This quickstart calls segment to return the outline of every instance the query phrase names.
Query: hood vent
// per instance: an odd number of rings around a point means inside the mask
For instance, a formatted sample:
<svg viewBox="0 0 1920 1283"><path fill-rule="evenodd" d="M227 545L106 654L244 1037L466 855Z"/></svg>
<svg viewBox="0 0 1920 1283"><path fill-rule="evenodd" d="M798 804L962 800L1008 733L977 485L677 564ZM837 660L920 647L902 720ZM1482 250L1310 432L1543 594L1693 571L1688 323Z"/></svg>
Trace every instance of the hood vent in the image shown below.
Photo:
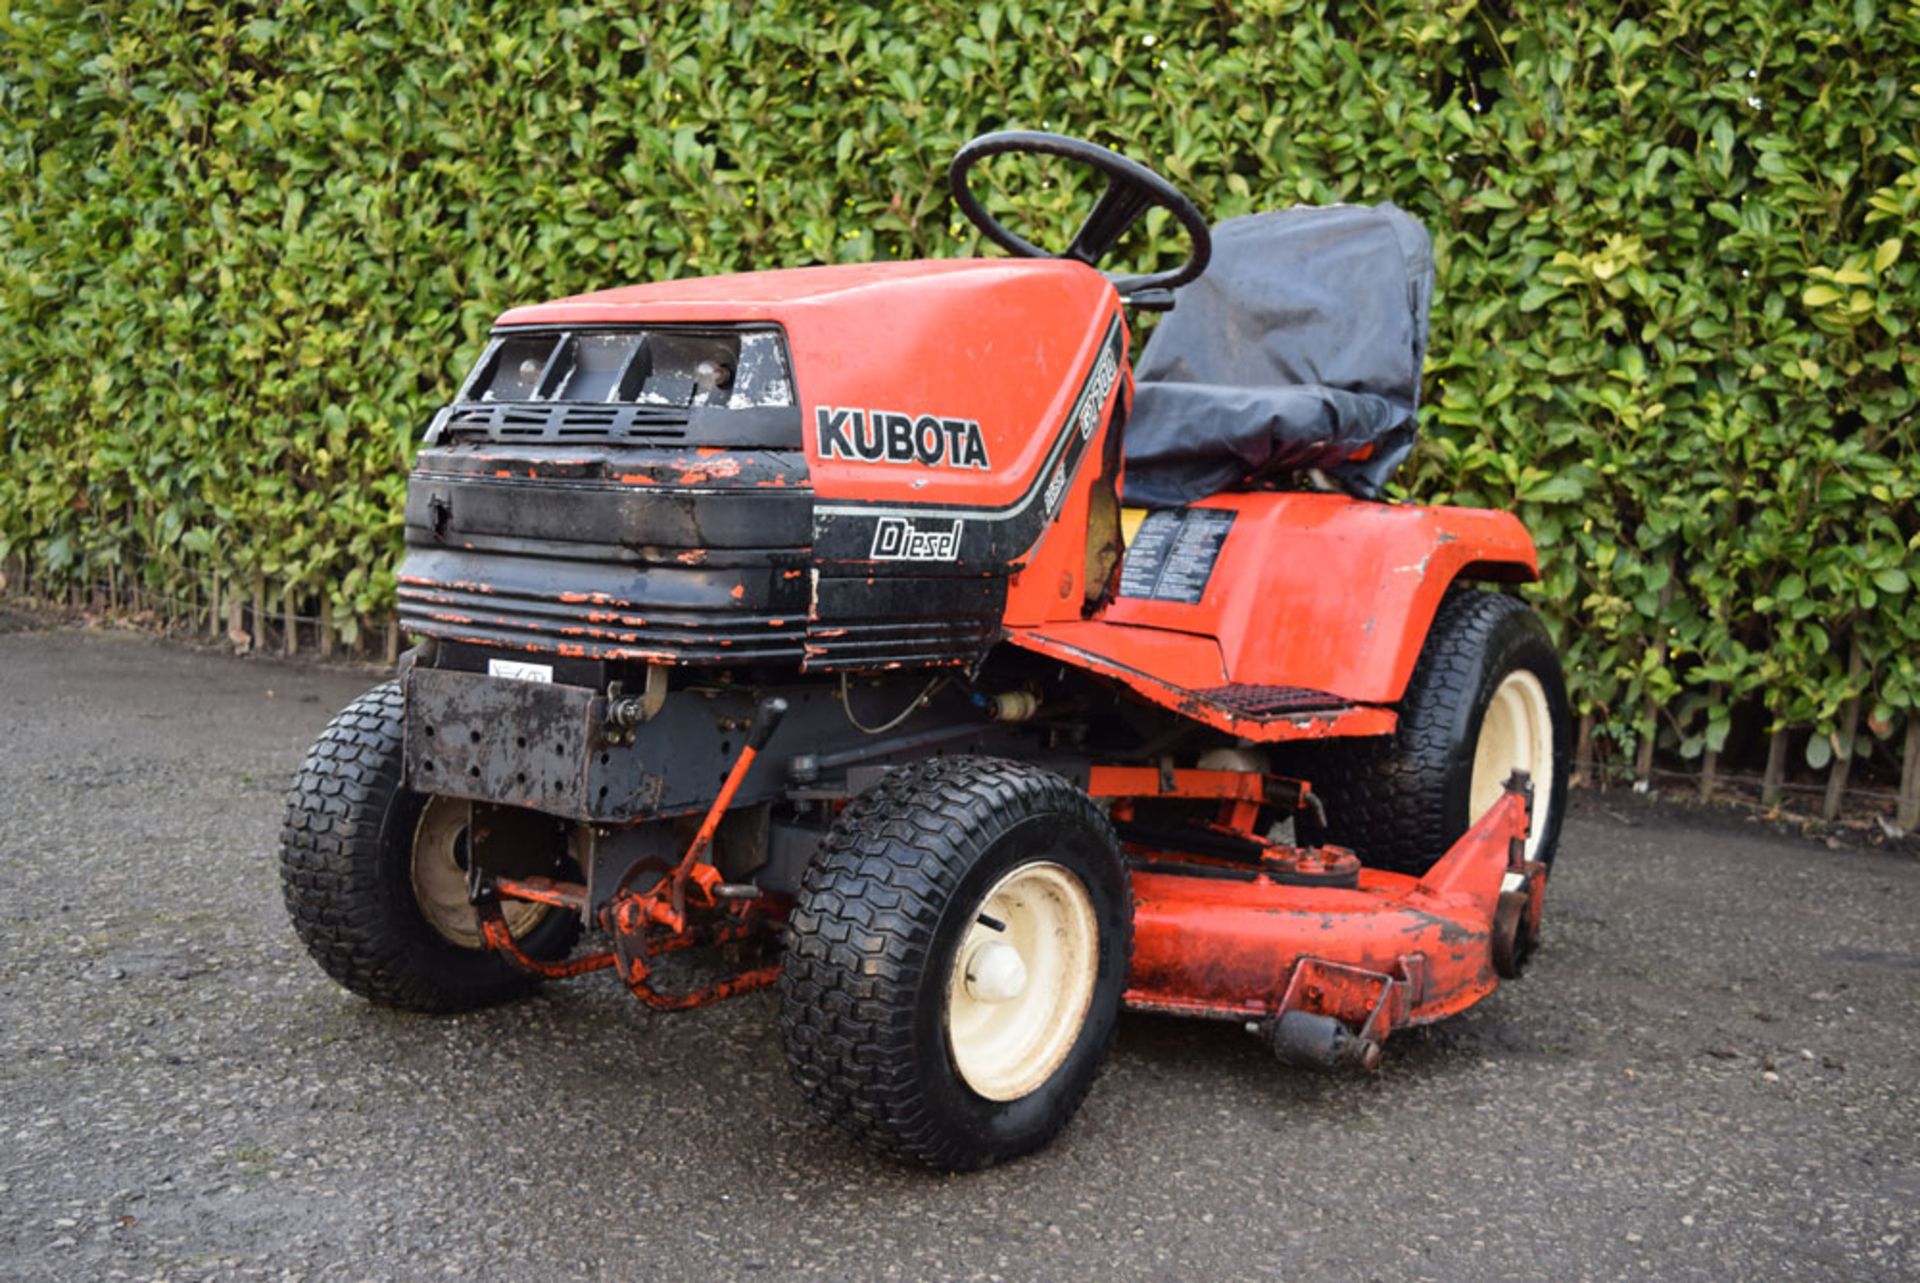
<svg viewBox="0 0 1920 1283"><path fill-rule="evenodd" d="M754 445L793 448L799 445L799 413L785 345L777 328L649 326L582 329L527 328L497 332L454 401L437 415L427 437L430 442L465 440Z"/></svg>

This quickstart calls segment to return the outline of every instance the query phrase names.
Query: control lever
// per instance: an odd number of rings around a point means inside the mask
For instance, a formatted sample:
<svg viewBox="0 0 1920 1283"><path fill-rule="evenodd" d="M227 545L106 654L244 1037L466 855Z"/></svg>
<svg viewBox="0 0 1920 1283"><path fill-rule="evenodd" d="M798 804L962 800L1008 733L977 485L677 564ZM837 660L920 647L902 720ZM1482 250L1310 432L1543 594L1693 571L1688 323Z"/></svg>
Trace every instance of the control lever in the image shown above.
<svg viewBox="0 0 1920 1283"><path fill-rule="evenodd" d="M711 864L701 863L711 847L716 832L741 784L789 709L787 701L777 696L760 701L745 743L708 810L692 843L666 881L670 888L668 903L662 904L654 897L650 911L656 920L676 931L685 929L686 887L691 881L708 904L717 902L716 888L723 884L720 873Z"/></svg>

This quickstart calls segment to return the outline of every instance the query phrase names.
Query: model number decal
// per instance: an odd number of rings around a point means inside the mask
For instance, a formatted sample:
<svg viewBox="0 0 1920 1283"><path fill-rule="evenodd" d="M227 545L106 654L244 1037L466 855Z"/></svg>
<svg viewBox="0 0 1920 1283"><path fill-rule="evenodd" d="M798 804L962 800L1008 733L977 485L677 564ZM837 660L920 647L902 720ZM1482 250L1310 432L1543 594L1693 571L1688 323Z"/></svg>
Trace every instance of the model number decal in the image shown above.
<svg viewBox="0 0 1920 1283"><path fill-rule="evenodd" d="M1090 439L1099 420L1099 411L1104 406L1118 376L1118 365L1114 348L1110 343L1103 348L1078 409L1078 429L1082 440Z"/></svg>
<svg viewBox="0 0 1920 1283"><path fill-rule="evenodd" d="M959 518L948 522L929 522L900 517L883 517L878 520L870 555L873 560L904 561L955 561L958 557L964 524Z"/></svg>
<svg viewBox="0 0 1920 1283"><path fill-rule="evenodd" d="M987 470L991 469L979 422L924 414L916 415L878 410L864 410L821 406L816 409L817 448L820 458Z"/></svg>
<svg viewBox="0 0 1920 1283"><path fill-rule="evenodd" d="M1056 467L1043 495L1043 509L1049 516L1053 514L1065 488L1068 469L1064 460Z"/></svg>

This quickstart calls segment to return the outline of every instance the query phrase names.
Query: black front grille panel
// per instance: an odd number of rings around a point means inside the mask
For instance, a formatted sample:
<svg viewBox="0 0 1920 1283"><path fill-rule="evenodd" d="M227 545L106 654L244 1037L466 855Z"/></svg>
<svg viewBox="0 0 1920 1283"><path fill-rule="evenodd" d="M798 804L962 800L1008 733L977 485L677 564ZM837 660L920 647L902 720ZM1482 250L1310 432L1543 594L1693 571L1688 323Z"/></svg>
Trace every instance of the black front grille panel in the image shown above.
<svg viewBox="0 0 1920 1283"><path fill-rule="evenodd" d="M454 404L439 412L410 480L398 598L404 629L450 643L584 664L768 665L819 671L974 664L998 637L1006 593L1005 576L917 574L911 566L857 567L821 576L814 556L815 524L798 407L782 335L772 326L515 327L498 332Z"/></svg>
<svg viewBox="0 0 1920 1283"><path fill-rule="evenodd" d="M397 589L402 627L411 632L493 647L583 658L705 664L795 663L803 657L807 623L804 610L784 616L725 609L660 611L586 601L565 601L560 594L465 590L445 585L402 582Z"/></svg>
<svg viewBox="0 0 1920 1283"><path fill-rule="evenodd" d="M686 410L641 405L622 405L509 403L488 405L457 404L442 411L434 429L436 440L484 439L502 441L607 441L676 444L686 441L692 418Z"/></svg>
<svg viewBox="0 0 1920 1283"><path fill-rule="evenodd" d="M406 631L485 647L594 660L619 660L719 666L773 664L821 671L971 662L997 635L991 621L886 620L829 627L810 625L803 611L784 615L726 610L644 611L535 593L479 592L443 585L402 582L398 589L401 624Z"/></svg>

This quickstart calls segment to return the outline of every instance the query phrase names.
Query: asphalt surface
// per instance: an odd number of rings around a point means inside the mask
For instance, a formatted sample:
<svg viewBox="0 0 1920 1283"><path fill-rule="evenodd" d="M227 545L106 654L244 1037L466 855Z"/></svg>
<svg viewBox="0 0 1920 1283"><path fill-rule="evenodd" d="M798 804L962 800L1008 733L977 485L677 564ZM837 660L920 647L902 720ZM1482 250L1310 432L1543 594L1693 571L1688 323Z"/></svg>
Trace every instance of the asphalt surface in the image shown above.
<svg viewBox="0 0 1920 1283"><path fill-rule="evenodd" d="M866 1156L809 1120L785 1075L767 994L684 1016L648 1014L604 975L554 986L517 1008L441 1020L380 1010L337 990L306 957L282 917L274 855L283 787L311 738L373 676L195 654L135 637L63 631L0 634L0 1277L12 1278L963 1279L1891 1279L1920 1277L1920 861L1585 800L1570 820L1550 901L1550 939L1527 978L1441 1028L1396 1039L1378 1076L1343 1081L1283 1070L1236 1027L1134 1016L1081 1115L1046 1153L981 1175L940 1177Z"/></svg>

